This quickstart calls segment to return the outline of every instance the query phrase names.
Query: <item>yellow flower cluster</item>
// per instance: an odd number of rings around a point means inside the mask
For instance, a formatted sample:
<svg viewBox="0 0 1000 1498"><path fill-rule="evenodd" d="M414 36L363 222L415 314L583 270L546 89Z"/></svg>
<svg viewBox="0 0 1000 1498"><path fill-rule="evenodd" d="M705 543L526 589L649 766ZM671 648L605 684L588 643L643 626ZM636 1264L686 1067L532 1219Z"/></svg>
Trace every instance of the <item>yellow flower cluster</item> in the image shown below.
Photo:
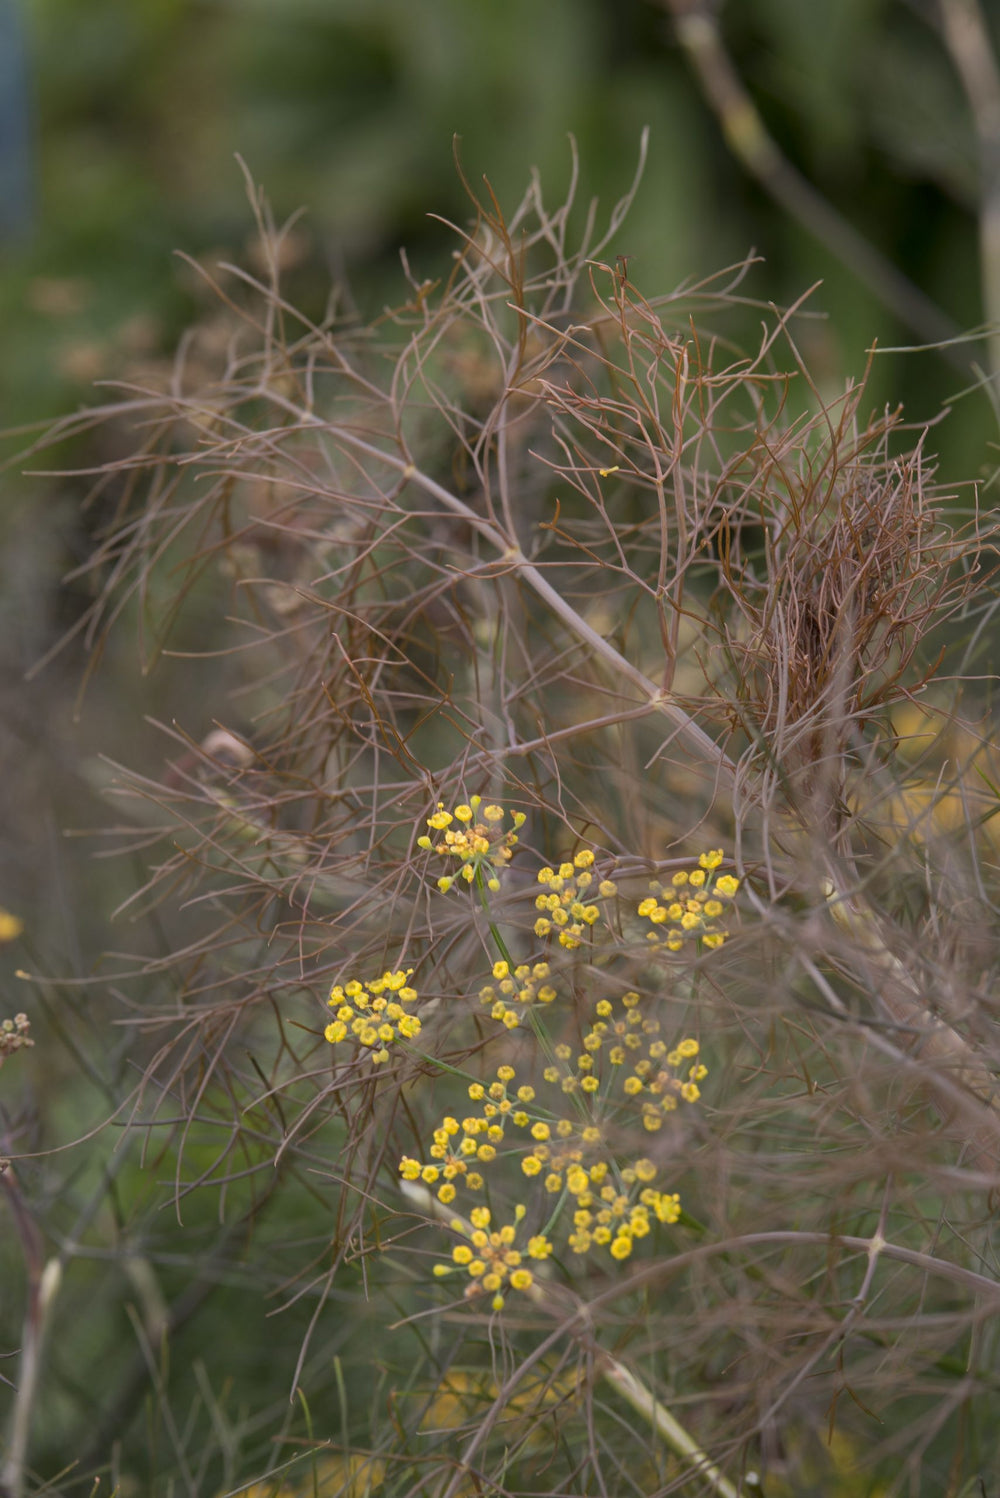
<svg viewBox="0 0 1000 1498"><path fill-rule="evenodd" d="M476 1207L471 1212L468 1224L456 1216L448 1225L465 1240L452 1249L452 1264L436 1264L434 1272L440 1278L457 1268L464 1270L471 1279L465 1296L472 1296L484 1291L493 1293L492 1308L498 1312L505 1305L503 1291L507 1285L516 1290L527 1291L535 1281L532 1272L524 1263L525 1257L535 1261L544 1261L552 1253L552 1244L543 1233L530 1237L523 1251L515 1247L517 1229L526 1214L526 1208L519 1203L515 1209L513 1224L492 1228L492 1213L488 1207Z"/></svg>
<svg viewBox="0 0 1000 1498"><path fill-rule="evenodd" d="M701 1094L697 1084L708 1074L703 1064L694 1061L700 1050L697 1040L685 1038L671 1049L661 1037L660 1020L642 1013L640 994L630 990L622 995L617 1006L606 998L595 1005L595 1020L583 1038L581 1051L574 1059L571 1046L560 1044L553 1049L558 1065L549 1065L543 1074L546 1081L560 1086L564 1093L602 1094L602 1106L606 1109L616 1101L615 1092L620 1090L622 1104L627 1103L630 1111L638 1105L645 1130L655 1133L662 1125L665 1115L675 1110L679 1101L696 1102Z"/></svg>
<svg viewBox="0 0 1000 1498"><path fill-rule="evenodd" d="M541 913L533 926L537 937L546 937L556 930L560 945L569 950L577 949L587 929L593 926L600 914L600 907L592 900L594 877L591 869L595 861L593 851L585 849L578 852L571 862L563 862L557 870L546 866L537 874L537 881L546 891L536 897L535 906ZM598 884L596 892L601 898L611 898L618 891L612 880L604 880Z"/></svg>
<svg viewBox="0 0 1000 1498"><path fill-rule="evenodd" d="M428 851L432 850L447 858L457 858L461 861L460 876L470 885L480 874L487 888L495 892L499 887L498 871L508 863L518 839L517 832L526 819L524 812L511 813L513 827L505 831L501 825L506 815L503 808L494 804L482 805L482 798L474 794L467 804L459 804L450 812L439 802L434 814L427 819L427 826L433 831L444 835L435 843L428 834L417 838L417 846ZM437 880L439 889L446 893L454 883L455 875L444 875Z"/></svg>
<svg viewBox="0 0 1000 1498"><path fill-rule="evenodd" d="M727 935L716 924L725 911L725 905L739 890L739 881L732 875L717 876L715 872L724 859L721 849L701 854L697 869L677 871L666 888L656 880L649 884L651 894L638 905L638 915L650 921L653 929L647 932L647 941L677 952L683 947L685 939L698 938L706 948L721 947Z"/></svg>
<svg viewBox="0 0 1000 1498"><path fill-rule="evenodd" d="M521 1086L512 1094L509 1086L515 1079L515 1069L508 1064L497 1067L496 1079L487 1086L478 1082L470 1085L468 1091L471 1101L483 1103L481 1113L467 1117L460 1121L447 1115L433 1135L433 1143L429 1151L432 1163L424 1165L412 1158L404 1156L399 1167L403 1179L434 1185L441 1181L437 1194L439 1200L448 1205L456 1198L456 1181L473 1190L482 1190L485 1181L479 1171L469 1169L473 1163L488 1164L497 1158L497 1146L503 1142L508 1118L522 1128L531 1121L523 1106L535 1100L535 1090L529 1086Z"/></svg>
<svg viewBox="0 0 1000 1498"><path fill-rule="evenodd" d="M578 1205L573 1218L575 1231L568 1237L568 1246L576 1254L583 1255L594 1245L606 1245L612 1258L623 1260L631 1254L634 1241L650 1234L652 1219L670 1225L680 1218L680 1200L678 1195L662 1193L650 1186L638 1184L652 1179L656 1168L649 1159L641 1159L621 1172L621 1189L607 1181L603 1172L595 1180L596 1165L589 1173L580 1167L569 1175L567 1184Z"/></svg>
<svg viewBox="0 0 1000 1498"><path fill-rule="evenodd" d="M558 1100L553 1108L539 1108L533 1086L515 1086L516 1072L509 1064L498 1066L495 1081L469 1085L469 1099L483 1105L480 1112L461 1119L447 1115L434 1133L428 1164L405 1155L398 1166L404 1179L437 1187L437 1197L445 1206L455 1201L459 1185L474 1192L484 1190L484 1170L500 1157L509 1124L528 1133L530 1144L518 1150L522 1175L541 1184L546 1194L574 1197L573 1231L566 1241L572 1251L582 1254L593 1246L606 1248L617 1260L627 1257L635 1240L647 1235L653 1222L673 1223L681 1216L679 1196L655 1188L656 1166L645 1157L620 1166L607 1146L609 1124L624 1112L626 1125L638 1107L644 1128L655 1132L679 1101L696 1102L707 1069L698 1060L698 1041L686 1037L671 1050L659 1037L659 1021L642 1016L639 994L623 994L619 1009L606 999L596 1005L596 1017L571 1068L572 1048L562 1044L554 1049L559 1064L547 1067L542 1076L562 1094L579 1093L578 1117L563 1117Z"/></svg>
<svg viewBox="0 0 1000 1498"><path fill-rule="evenodd" d="M334 985L330 991L329 1006L336 1009L336 1017L324 1030L325 1039L332 1044L337 1044L351 1036L361 1045L370 1049L372 1062L378 1064L389 1060L388 1046L398 1038L413 1039L421 1032L420 1019L404 1007L418 999L417 991L406 983L413 969L386 971L366 986L357 980L350 980L344 985Z"/></svg>
<svg viewBox="0 0 1000 1498"><path fill-rule="evenodd" d="M532 965L520 964L512 970L508 962L501 960L494 964L492 972L498 986L487 985L480 990L480 1001L491 1006L490 1013L492 1018L501 1022L509 1029L517 1028L521 1017L533 1003L550 1004L556 997L556 989L546 981L550 975L550 965L543 961ZM520 1008L508 1005L508 999L513 999Z"/></svg>
<svg viewBox="0 0 1000 1498"><path fill-rule="evenodd" d="M604 1145L604 1130L594 1122L576 1127L571 1120L559 1119L554 1131L542 1120L531 1127L534 1145L521 1159L522 1172L530 1178L541 1178L546 1193L555 1194L565 1192L576 1200L572 1231L567 1240L570 1250L584 1255L592 1246L607 1247L613 1257L620 1260L630 1255L633 1240L648 1235L652 1218L665 1223L677 1222L681 1212L678 1195L662 1193L652 1187L658 1168L645 1156L620 1169L608 1158Z"/></svg>
<svg viewBox="0 0 1000 1498"><path fill-rule="evenodd" d="M687 1036L675 1042L663 1037L659 998L631 990L598 999L574 1045L549 1041L540 1013L558 998L549 961L515 963L495 929L500 956L479 996L493 1018L512 1031L528 1013L543 1050L541 1099L533 1086L518 1082L513 1064L498 1065L494 1078L469 1084L467 1095L476 1108L466 1116L446 1114L434 1132L426 1160L405 1155L398 1166L402 1178L434 1189L441 1207L460 1210L459 1192L486 1193L488 1183L500 1194L499 1173L516 1161L523 1184L531 1187L533 1220L544 1228L519 1249L516 1232L530 1209L519 1203L512 1223L497 1228L484 1204L448 1221L461 1240L435 1274L468 1273L467 1295L489 1291L498 1310L506 1288L529 1289L534 1280L523 1259L544 1259L554 1250L549 1235L561 1223L558 1239L575 1255L601 1249L620 1262L659 1225L678 1223L682 1215L679 1194L664 1189L655 1161L622 1149L619 1142L635 1137L637 1127L654 1134L681 1103L697 1103L706 1073L697 1039ZM691 937L712 948L726 940L721 919L740 886L735 876L719 873L724 854L714 849L701 855L696 867L674 873L668 888L653 882L637 913L650 924L649 941L675 952ZM618 898L615 882L597 879L594 851L582 848L569 861L539 871L534 932L541 941L554 937L568 953L580 948L602 916L602 902ZM509 860L524 818L515 813L512 828L503 831L504 809L473 799L449 812L441 804L427 825L440 839L418 838L420 847L460 860L459 876L481 888L497 889L497 874ZM444 876L438 886L447 891L455 876Z"/></svg>

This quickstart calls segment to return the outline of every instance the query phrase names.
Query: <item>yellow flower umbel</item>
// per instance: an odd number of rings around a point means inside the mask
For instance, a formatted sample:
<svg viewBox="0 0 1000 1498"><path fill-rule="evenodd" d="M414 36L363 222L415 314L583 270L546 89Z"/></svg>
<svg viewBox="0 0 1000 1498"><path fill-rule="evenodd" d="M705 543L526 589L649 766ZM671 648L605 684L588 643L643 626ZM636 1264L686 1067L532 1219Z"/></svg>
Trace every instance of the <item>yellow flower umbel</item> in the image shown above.
<svg viewBox="0 0 1000 1498"><path fill-rule="evenodd" d="M557 932L559 944L569 950L577 949L588 929L594 925L600 914L600 908L593 898L594 893L602 900L616 895L616 885L610 880L601 881L594 890L595 877L592 871L595 855L590 849L578 851L571 862L564 862L556 869L545 867L538 872L537 881L546 891L536 897L535 905L540 914L533 929L538 937L545 937Z"/></svg>
<svg viewBox="0 0 1000 1498"><path fill-rule="evenodd" d="M479 1192L484 1186L482 1170L498 1158L498 1147L504 1142L506 1123L511 1122L522 1128L530 1122L525 1106L534 1100L535 1092L531 1086L511 1087L516 1074L512 1066L504 1063L497 1068L496 1079L488 1084L473 1082L468 1089L469 1099L482 1106L479 1112L459 1120L446 1115L433 1135L433 1143L429 1151L432 1160L426 1164L407 1156L401 1160L399 1169L403 1179L438 1187L437 1198L446 1205L454 1202L458 1185Z"/></svg>
<svg viewBox="0 0 1000 1498"><path fill-rule="evenodd" d="M520 964L512 969L507 961L501 960L494 964L493 971L496 986L488 985L481 989L479 995L481 1003L490 1005L490 1016L510 1029L517 1027L523 1014L534 1004L549 1005L556 997L556 989L547 981L551 973L550 965L543 961L532 965Z"/></svg>
<svg viewBox="0 0 1000 1498"><path fill-rule="evenodd" d="M606 987L581 1026L581 1007L593 982L576 986L570 1013L559 1000L557 959L516 962L493 921L489 925L499 956L480 995L492 1018L513 1031L527 1015L539 1050L537 1087L517 1080L516 1068L505 1060L490 1077L467 1083L473 1111L443 1116L425 1158L404 1155L397 1168L417 1201L434 1189L433 1211L462 1238L438 1276L464 1270L472 1282L466 1293L491 1292L495 1309L502 1308L505 1288L530 1289L533 1277L522 1259L545 1258L556 1246L576 1255L603 1252L616 1262L627 1259L638 1241L684 1219L679 1195L671 1187L669 1150L653 1160L641 1151L644 1136L660 1131L677 1108L697 1102L706 1072L695 1037L665 1035L663 985L656 981L647 992L617 989L614 965L602 960L615 946L603 942L597 960L585 951L561 966L586 966ZM697 867L675 873L668 894L657 884L638 912L653 926L652 939L674 950L690 935L713 947L726 938L718 922L740 886L735 876L718 873L724 854L712 850L701 855ZM581 848L570 861L539 871L535 934L543 940L554 936L567 953L582 947L602 914L602 902L619 899L612 880L597 881L594 851ZM498 832L503 808L486 806L478 823L478 800L451 813L440 807L428 825L445 834L436 851L462 860L462 876L485 896L484 863L496 869L508 860L515 834ZM490 1214L509 1193L516 1179L514 1223L497 1229ZM523 1250L516 1245L517 1228L530 1211L539 1231ZM566 1039L553 1040L547 1027L551 1018L564 1022ZM449 1213L466 1210L467 1193L480 1198L466 1219ZM619 922L607 921L612 942ZM516 1047L521 1058L531 1049L529 1043Z"/></svg>
<svg viewBox="0 0 1000 1498"><path fill-rule="evenodd" d="M436 1264L434 1272L439 1278L452 1273L455 1269L464 1270L471 1280L465 1292L467 1298L483 1292L492 1292L492 1308L498 1312L505 1305L504 1288L528 1291L534 1282L534 1275L524 1260L544 1261L552 1253L552 1245L544 1234L532 1235L523 1250L515 1247L517 1229L526 1214L526 1208L519 1203L514 1210L514 1223L493 1229L490 1208L478 1207L471 1211L469 1223L458 1217L451 1220L449 1226L464 1239L452 1250L452 1264Z"/></svg>
<svg viewBox="0 0 1000 1498"><path fill-rule="evenodd" d="M502 824L507 813L499 805L489 804L483 807L481 797L475 795L449 812L443 803L439 803L434 814L427 819L427 827L442 836L435 842L428 834L417 838L417 846L447 859L458 859L461 865L457 875L470 884L478 878L486 888L495 892L500 887L498 873L510 860L517 839L517 831L525 822L525 813L517 812L511 814L513 826L505 831ZM436 881L440 890L447 892L454 882L456 874L445 874Z"/></svg>
<svg viewBox="0 0 1000 1498"><path fill-rule="evenodd" d="M574 1254L583 1255L593 1246L606 1246L611 1257L620 1261L631 1255L634 1241L648 1235L654 1222L672 1224L680 1218L680 1200L677 1194L661 1193L650 1185L640 1184L653 1180L657 1167L650 1160L643 1158L621 1171L618 1183L610 1181L602 1174L596 1177L594 1168L589 1174L581 1168L569 1175L568 1190L576 1197L577 1209L574 1214L574 1232L568 1237L568 1246Z"/></svg>
<svg viewBox="0 0 1000 1498"><path fill-rule="evenodd" d="M652 929L647 932L647 939L651 945L676 952L682 949L686 940L697 938L708 949L723 945L727 933L719 927L718 920L724 915L726 902L732 899L739 889L739 881L732 875L717 876L715 872L723 861L722 850L712 850L700 856L697 869L679 871L672 876L669 887L653 880L649 886L651 894L638 905L638 915L651 923Z"/></svg>
<svg viewBox="0 0 1000 1498"><path fill-rule="evenodd" d="M680 1197L655 1185L658 1167L645 1156L624 1159L609 1141L629 1138L638 1123L647 1132L656 1132L678 1104L697 1102L707 1069L699 1060L699 1042L688 1036L671 1049L660 1037L660 1021L643 1013L640 995L632 991L621 996L620 1007L601 999L578 1056L564 1043L554 1047L556 1063L542 1072L553 1093L540 1099L531 1085L515 1086L515 1067L500 1064L494 1082L472 1082L467 1094L480 1111L464 1118L446 1116L434 1133L428 1163L405 1155L398 1166L403 1179L437 1188L437 1198L445 1207L456 1201L459 1190L483 1192L489 1174L496 1194L513 1159L538 1196L538 1221L562 1219L565 1208L575 1207L566 1245L576 1255L603 1248L618 1261L630 1256L635 1241L648 1235L655 1224L675 1224L681 1215ZM573 1095L572 1116L566 1116L566 1096Z"/></svg>
<svg viewBox="0 0 1000 1498"><path fill-rule="evenodd" d="M333 985L328 1003L336 1012L336 1018L324 1029L325 1040L335 1045L351 1037L360 1045L370 1049L372 1063L381 1064L389 1059L388 1045L400 1038L413 1039L421 1032L420 1019L404 1006L411 1005L418 997L416 990L406 983L412 970L388 971L367 985L352 979L344 985Z"/></svg>
<svg viewBox="0 0 1000 1498"><path fill-rule="evenodd" d="M575 1057L571 1046L562 1043L553 1047L557 1064L547 1066L543 1074L546 1081L558 1085L564 1094L584 1094L594 1101L595 1119L608 1117L611 1109L624 1109L624 1122L638 1111L645 1131L659 1131L666 1115L674 1111L680 1102L696 1102L701 1095L697 1084L707 1075L707 1068L697 1060L700 1048L697 1040L687 1036L671 1048L662 1038L660 1020L643 1012L641 995L631 990L621 996L618 1008L607 998L598 1002L590 1029L584 1035L580 1052Z"/></svg>

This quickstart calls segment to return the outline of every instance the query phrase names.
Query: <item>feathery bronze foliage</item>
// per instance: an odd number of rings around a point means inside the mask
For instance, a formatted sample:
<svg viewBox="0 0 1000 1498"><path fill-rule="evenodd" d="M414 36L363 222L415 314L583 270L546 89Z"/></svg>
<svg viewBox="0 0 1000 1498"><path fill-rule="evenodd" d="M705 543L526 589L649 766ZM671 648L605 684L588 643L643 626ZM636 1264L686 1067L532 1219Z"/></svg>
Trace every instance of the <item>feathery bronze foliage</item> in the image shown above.
<svg viewBox="0 0 1000 1498"><path fill-rule="evenodd" d="M116 454L90 474L101 537L85 569L94 600L78 627L96 663L113 630L138 633L143 672L185 670L193 683L188 718L162 726L172 752L168 773L114 766L105 790L120 814L120 843L147 871L122 908L137 938L106 973L140 1078L114 1105L182 1217L193 1211L210 1271L193 1310L179 1292L161 1324L169 1341L235 1273L299 1341L274 1377L308 1401L313 1425L297 1434L322 1493L915 1493L993 1481L997 1280L991 1238L997 1174L995 768L972 694L958 719L962 644L983 624L997 547L995 517L936 487L925 433L864 411L864 381L825 401L795 349L796 319L749 300L747 263L662 296L645 296L614 249L631 193L599 234L596 211L574 206L550 209L537 180L509 218L485 190L439 284L409 269L405 301L365 324L334 297L326 319L311 322L286 299L278 274L281 234L252 195L272 275L199 268L218 305L166 368L137 373L104 407L62 423L57 439L110 430ZM661 1129L607 1122L620 1191L652 1169L679 1200L615 1257L546 1252L500 1310L434 1280L430 1265L484 1228L439 1193L426 1150L442 1115L462 1116L469 1085L507 1102L498 1061L538 1094L543 1063L605 1045L597 1020L634 992L648 1034L690 1041L708 1073ZM252 1413L227 1468L195 1411L154 1473L129 1436L128 1460L152 1494L187 1472L187 1491L309 1492L285 1415ZM477 820L480 804L520 814L511 866L442 893L428 828ZM150 1359L116 1369L115 1430L97 1422L77 1473L103 1473L148 1385L168 1412L171 1393ZM591 859L604 902L562 946L535 919ZM412 985L373 1064L360 1009ZM726 945L706 939L712 881L743 912ZM141 1213L124 1234L121 1257L155 1255ZM544 957L559 999L545 1012L527 975ZM918 694L945 726L913 750ZM493 1227L516 1199L494 1165ZM532 992L506 1023L497 983Z"/></svg>

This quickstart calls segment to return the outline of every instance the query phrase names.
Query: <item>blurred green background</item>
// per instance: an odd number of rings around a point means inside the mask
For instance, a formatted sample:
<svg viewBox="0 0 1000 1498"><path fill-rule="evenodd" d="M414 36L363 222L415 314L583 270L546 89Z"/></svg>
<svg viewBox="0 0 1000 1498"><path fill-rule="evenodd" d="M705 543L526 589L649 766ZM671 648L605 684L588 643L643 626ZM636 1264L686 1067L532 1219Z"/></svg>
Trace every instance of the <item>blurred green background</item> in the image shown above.
<svg viewBox="0 0 1000 1498"><path fill-rule="evenodd" d="M346 275L359 302L369 306L396 294L400 245L430 274L447 238L429 214L466 220L469 209L451 161L454 134L471 181L488 176L504 206L515 204L534 166L553 197L563 189L569 172L568 132L580 143L584 195L614 201L632 177L642 126L651 127L649 168L622 240L636 283L649 295L718 269L755 248L766 260L751 281L754 295L785 304L822 278L817 305L830 319L816 337L832 379L860 371L867 346L911 340L858 279L774 205L733 159L703 99L664 7L649 0L509 0L502 5L445 0L72 0L3 0L21 19L33 131L29 192L19 236L8 234L3 263L2 424L52 417L85 398L94 378L120 377L136 354L170 346L194 312L190 279L170 257L175 249L210 260L244 251L251 227L237 152L283 217L305 207L303 253L316 282ZM963 329L980 322L977 240L978 171L975 135L958 80L934 23L934 7L893 0L850 0L806 8L792 0L746 0L721 10L722 36L762 116L791 163ZM915 419L931 415L955 386L928 355L883 379L888 399L910 393Z"/></svg>
<svg viewBox="0 0 1000 1498"><path fill-rule="evenodd" d="M453 137L470 183L487 177L502 206L514 209L535 167L552 202L564 193L571 169L570 133L580 149L582 204L595 195L607 211L633 178L643 127L651 128L647 171L618 246L637 288L650 298L758 253L746 295L783 306L820 281L811 306L824 316L797 324L803 353L826 398L863 373L868 348L920 342L823 240L788 214L732 154L665 8L649 0L55 0L1 0L0 426L7 430L0 516L0 903L26 920L25 940L0 952L1 1015L29 1006L16 966L84 982L106 948L129 945L110 914L142 876L137 864L95 858L95 839L67 835L115 820L92 787L98 754L158 773L170 749L145 716L202 734L224 707L190 696L211 678L178 660L143 679L127 629L114 638L80 716L76 704L86 647L78 636L39 673L27 674L78 621L90 598L83 582L62 580L89 556L100 510L82 510L88 479L31 474L36 469L95 467L117 455L113 437L96 432L35 459L18 455L45 424L95 399L94 382L139 379L144 364L165 358L210 303L182 252L208 267L227 259L254 266L258 249L238 153L281 219L306 209L287 251L293 297L319 316L336 281L364 315L404 296L399 251L404 246L418 279L444 269L454 239L437 217L464 224L471 212L453 160ZM786 162L962 330L982 322L979 252L980 176L974 122L938 28L937 6L917 0L742 0L719 9L721 38ZM995 461L996 414L965 361L985 354L972 344L950 362L934 352L876 358L870 405L904 404L913 422L937 420L932 441L948 484L990 479ZM0 1075L7 1152L55 1145L98 1114L68 1094L85 1026L101 1026L99 1005L39 1072L29 1052ZM231 1284L218 1308L214 1351L250 1359L264 1332ZM75 1303L97 1320L83 1331L102 1360L129 1334L78 1280ZM301 1323L280 1323L287 1346L272 1397L281 1411ZM149 1185L123 1175L123 1220L144 1214ZM72 1408L79 1371L67 1353L56 1381ZM127 1070L127 1035L108 1041L110 1070ZM204 1249L184 1238L183 1255L211 1254L212 1229L197 1222ZM59 1230L73 1231L77 1198L66 1193ZM749 305L739 335L754 341L761 318ZM37 1186L57 1199L66 1179L56 1172ZM17 1319L4 1327L4 1351L18 1344ZM81 1205L91 1187L88 1165L75 1185ZM283 1276L284 1249L275 1255L273 1284Z"/></svg>

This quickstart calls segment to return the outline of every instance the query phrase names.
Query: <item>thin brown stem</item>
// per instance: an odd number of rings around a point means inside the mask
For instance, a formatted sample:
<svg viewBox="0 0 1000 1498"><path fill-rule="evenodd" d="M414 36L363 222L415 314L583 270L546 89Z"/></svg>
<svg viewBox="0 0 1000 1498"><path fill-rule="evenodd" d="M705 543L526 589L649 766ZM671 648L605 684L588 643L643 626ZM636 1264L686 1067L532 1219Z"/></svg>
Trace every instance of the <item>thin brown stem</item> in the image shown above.
<svg viewBox="0 0 1000 1498"><path fill-rule="evenodd" d="M786 157L764 123L726 48L710 0L660 0L674 17L677 34L708 104L717 117L728 146L742 166L788 214L857 276L894 316L923 342L940 348L941 353L955 368L968 373L969 360L955 344L962 330L946 314L838 211Z"/></svg>

